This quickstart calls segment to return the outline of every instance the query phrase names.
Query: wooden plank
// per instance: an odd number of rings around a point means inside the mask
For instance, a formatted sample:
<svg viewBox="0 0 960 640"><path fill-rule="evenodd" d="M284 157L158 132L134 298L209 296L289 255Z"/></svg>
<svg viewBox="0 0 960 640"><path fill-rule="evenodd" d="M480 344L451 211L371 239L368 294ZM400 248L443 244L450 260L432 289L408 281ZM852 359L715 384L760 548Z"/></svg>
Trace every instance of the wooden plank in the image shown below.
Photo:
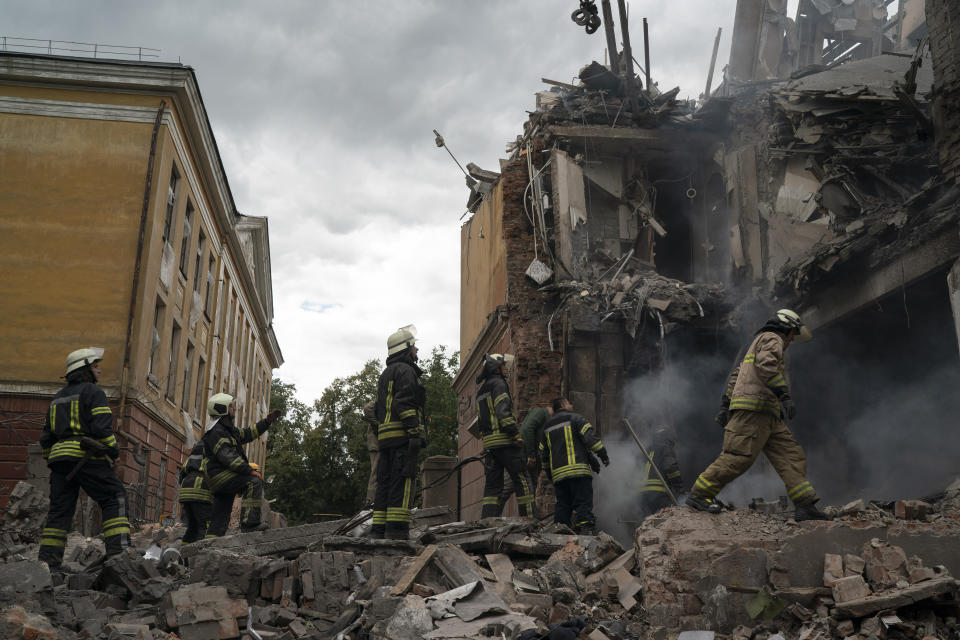
<svg viewBox="0 0 960 640"><path fill-rule="evenodd" d="M498 594L503 599L509 604L511 604L516 601L516 592L513 586L513 579L514 567L508 556L504 554L486 554L485 557L494 575L496 582L495 587Z"/></svg>
<svg viewBox="0 0 960 640"><path fill-rule="evenodd" d="M414 560L394 586L390 593L393 596L399 596L404 594L412 585L420 573L428 563L432 560L439 548L435 545L428 545Z"/></svg>
<svg viewBox="0 0 960 640"><path fill-rule="evenodd" d="M636 565L635 551L631 548L623 553L610 563L601 569L593 573L588 575L585 579L588 584L598 581L602 578L603 574L607 572L615 572L622 568L631 572Z"/></svg>
<svg viewBox="0 0 960 640"><path fill-rule="evenodd" d="M895 609L922 601L932 597L957 590L959 582L951 577L942 577L914 584L904 588L871 595L857 600L837 604L831 613L835 618L859 618L882 610Z"/></svg>
<svg viewBox="0 0 960 640"><path fill-rule="evenodd" d="M494 537L498 530L496 527L438 536L438 542L457 546L466 551L491 551L494 543Z"/></svg>
<svg viewBox="0 0 960 640"><path fill-rule="evenodd" d="M575 91L580 89L581 87L571 84L549 79L542 76L541 81L547 84Z"/></svg>

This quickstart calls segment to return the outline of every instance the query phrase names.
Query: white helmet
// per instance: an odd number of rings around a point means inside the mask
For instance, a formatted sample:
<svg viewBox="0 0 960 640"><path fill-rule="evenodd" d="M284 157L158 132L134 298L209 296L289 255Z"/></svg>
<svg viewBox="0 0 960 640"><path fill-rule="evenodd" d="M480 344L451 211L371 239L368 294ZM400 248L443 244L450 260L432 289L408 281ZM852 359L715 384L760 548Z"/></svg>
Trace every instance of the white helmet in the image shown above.
<svg viewBox="0 0 960 640"><path fill-rule="evenodd" d="M487 354L485 357L487 362L494 363L501 365L511 366L515 360L515 356L510 354L499 354L495 353L493 354Z"/></svg>
<svg viewBox="0 0 960 640"><path fill-rule="evenodd" d="M788 309L781 309L776 312L776 320L783 325L797 333L797 341L806 341L812 339L812 334L808 327L803 322L800 317L795 311Z"/></svg>
<svg viewBox="0 0 960 640"><path fill-rule="evenodd" d="M69 354L66 361L66 368L65 375L91 364L101 361L104 353L104 348L89 347L77 350Z"/></svg>
<svg viewBox="0 0 960 640"><path fill-rule="evenodd" d="M229 407L234 401L234 397L226 393L218 393L209 398L207 405L208 413L212 417L224 416L228 414Z"/></svg>
<svg viewBox="0 0 960 640"><path fill-rule="evenodd" d="M387 340L388 356L402 351L414 345L416 341L417 331L415 325L411 324L401 328L389 336Z"/></svg>

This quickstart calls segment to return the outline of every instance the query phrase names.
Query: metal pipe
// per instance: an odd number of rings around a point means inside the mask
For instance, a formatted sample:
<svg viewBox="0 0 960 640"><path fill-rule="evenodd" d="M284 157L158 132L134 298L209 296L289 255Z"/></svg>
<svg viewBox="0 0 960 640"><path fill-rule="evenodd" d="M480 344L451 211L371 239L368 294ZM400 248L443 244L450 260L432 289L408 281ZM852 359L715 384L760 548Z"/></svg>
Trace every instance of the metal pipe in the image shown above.
<svg viewBox="0 0 960 640"><path fill-rule="evenodd" d="M619 75L619 62L618 51L616 43L615 30L610 0L601 0L602 13L608 51L609 51L610 67L612 72Z"/></svg>
<svg viewBox="0 0 960 640"><path fill-rule="evenodd" d="M645 68L646 88L649 94L652 90L650 70L650 53L649 46L648 23L647 18L643 18L644 51L645 55Z"/></svg>
<svg viewBox="0 0 960 640"><path fill-rule="evenodd" d="M718 29L713 48L704 95L704 100L709 99L715 67L722 31L722 27Z"/></svg>
<svg viewBox="0 0 960 640"><path fill-rule="evenodd" d="M138 236L138 240L128 315L120 390L120 403L117 424L117 434L125 417L124 413L127 393L129 388L130 364L132 345L133 322L140 279L145 237L146 223L148 215L158 135L166 105L165 100L161 100L153 128L145 182Z"/></svg>

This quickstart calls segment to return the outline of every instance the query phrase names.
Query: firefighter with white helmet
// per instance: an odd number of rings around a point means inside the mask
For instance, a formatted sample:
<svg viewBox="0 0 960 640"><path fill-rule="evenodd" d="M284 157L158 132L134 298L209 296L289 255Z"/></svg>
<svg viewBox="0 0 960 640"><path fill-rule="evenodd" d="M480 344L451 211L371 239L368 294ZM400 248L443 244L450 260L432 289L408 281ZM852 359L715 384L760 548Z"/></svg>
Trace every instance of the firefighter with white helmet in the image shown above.
<svg viewBox="0 0 960 640"><path fill-rule="evenodd" d="M756 334L742 359L731 372L722 402L723 408L717 419L725 429L722 453L697 479L687 500L688 505L699 510L717 513L722 509L715 498L724 486L747 471L762 451L785 483L789 498L794 502L796 520L826 519L826 515L815 506L819 497L806 477L806 456L783 419L794 419L797 412L786 376L784 352L793 341L806 341L812 337L809 329L794 310L780 309Z"/></svg>
<svg viewBox="0 0 960 640"><path fill-rule="evenodd" d="M67 357L65 371L66 384L54 397L46 416L40 440L42 454L50 469L50 506L47 520L41 535L39 558L55 570L61 565L68 532L71 526L80 488L99 504L103 518L102 529L107 556L118 554L129 544L130 525L127 516L124 487L112 468L112 461L119 457L119 449L112 429L113 415L105 394L97 385L101 373L100 364L105 351L101 348L89 347L74 351Z"/></svg>
<svg viewBox="0 0 960 640"><path fill-rule="evenodd" d="M242 445L254 440L267 431L282 414L281 410L275 409L253 426L240 429L234 425L235 407L235 397L226 393L217 393L208 400L208 414L218 420L203 436L204 461L209 488L213 495L213 507L206 533L207 538L222 536L226 533L235 496L242 493L240 520L241 531L255 531L267 528L266 524L260 522L263 492L263 479L261 474L249 461Z"/></svg>
<svg viewBox="0 0 960 640"><path fill-rule="evenodd" d="M416 330L412 324L399 329L388 337L386 366L379 379L376 409L378 447L380 451L377 469L377 484L374 503L372 538L405 539L409 537L410 515L420 450L425 445L424 430L424 411L426 392L420 380L422 372L417 363Z"/></svg>

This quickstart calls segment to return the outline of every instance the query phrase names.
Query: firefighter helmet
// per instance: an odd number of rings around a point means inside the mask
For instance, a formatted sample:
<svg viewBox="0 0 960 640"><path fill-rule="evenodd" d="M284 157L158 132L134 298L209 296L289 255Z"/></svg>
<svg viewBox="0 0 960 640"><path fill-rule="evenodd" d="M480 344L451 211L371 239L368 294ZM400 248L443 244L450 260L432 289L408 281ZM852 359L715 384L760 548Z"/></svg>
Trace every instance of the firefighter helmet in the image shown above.
<svg viewBox="0 0 960 640"><path fill-rule="evenodd" d="M102 359L104 352L104 348L91 347L77 350L69 354L66 361L66 369L65 374L69 374L72 372L94 363L98 362Z"/></svg>
<svg viewBox="0 0 960 640"><path fill-rule="evenodd" d="M515 356L508 354L487 354L484 359L489 363L495 363L499 365L504 365L508 366L512 365L515 360Z"/></svg>
<svg viewBox="0 0 960 640"><path fill-rule="evenodd" d="M781 324L797 333L796 341L806 341L812 339L812 334L809 328L803 322L800 317L795 311L788 309L781 309L776 312L776 320Z"/></svg>
<svg viewBox="0 0 960 640"><path fill-rule="evenodd" d="M234 401L234 397L226 393L219 393L209 398L207 406L209 415L215 417L227 415L229 407Z"/></svg>
<svg viewBox="0 0 960 640"><path fill-rule="evenodd" d="M389 336L387 340L388 356L402 351L414 345L416 340L417 331L415 326L411 324L401 328Z"/></svg>

